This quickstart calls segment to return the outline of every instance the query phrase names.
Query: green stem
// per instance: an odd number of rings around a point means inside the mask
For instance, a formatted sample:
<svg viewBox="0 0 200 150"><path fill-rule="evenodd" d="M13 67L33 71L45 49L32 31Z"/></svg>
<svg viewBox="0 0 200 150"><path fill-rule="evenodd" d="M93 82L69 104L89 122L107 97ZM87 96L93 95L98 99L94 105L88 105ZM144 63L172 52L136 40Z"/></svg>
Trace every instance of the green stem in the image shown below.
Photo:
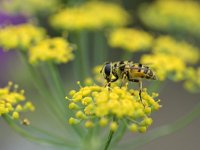
<svg viewBox="0 0 200 150"><path fill-rule="evenodd" d="M56 80L56 82L58 82L57 79L55 79L57 75L56 75L55 71L51 68L53 70L51 70L54 75L54 79L53 81L50 77L51 73L49 74L48 72L44 73L45 69L46 68L42 68L43 74L45 74L45 79L46 77L50 88L51 88L52 92L49 92L47 87L46 89L45 85L43 79L42 79L40 74L35 69L35 68L28 64L27 58L25 54L24 53L20 53L23 55L21 55L30 73L33 84L36 88L40 94L43 98L43 100L45 103L44 105L50 107L47 107L55 119L55 120L59 120L58 121L70 134L69 130L70 128L70 132L72 127L79 137L83 136L82 130L80 128L72 126L73 127L69 126L66 129L67 124L63 123L65 122L66 114L64 109L65 109L66 104L64 104L65 100L64 99L64 95L61 99L59 96L58 98L57 92L55 92L54 88L51 83L51 82ZM58 89L58 83L56 83L57 87ZM63 103L62 105L62 100L63 98ZM54 99L51 97L54 96ZM55 102L54 100L56 100L56 104ZM60 91L59 89L58 91ZM47 74L49 75L46 75Z"/></svg>
<svg viewBox="0 0 200 150"><path fill-rule="evenodd" d="M109 146L111 143L111 141L113 137L114 131L110 130L110 132L107 139L107 142L106 142L104 150L107 150ZM113 120L114 121L116 121L116 117L114 115Z"/></svg>
<svg viewBox="0 0 200 150"><path fill-rule="evenodd" d="M107 150L111 142L114 132L111 130L108 137L104 150Z"/></svg>
<svg viewBox="0 0 200 150"><path fill-rule="evenodd" d="M35 68L28 63L27 57L25 53L20 53L21 58L23 61L23 62L26 66L29 72L30 78L33 80L31 80L33 84L39 93L42 97L44 104L44 106L50 106L46 108L48 109L48 111L53 115L56 120L58 120L63 126L63 117L62 119L61 114L59 110L55 107L55 103L53 103L52 98L49 93L50 93L45 86L43 80L37 70L35 70Z"/></svg>
<svg viewBox="0 0 200 150"><path fill-rule="evenodd" d="M89 59L88 38L87 31L82 31L74 33L76 34L76 38L74 39L76 44L77 44L77 50L75 52L76 57L75 62L75 72L76 70L75 74L78 78L79 81L83 82L85 78L89 76L90 75L89 68Z"/></svg>
<svg viewBox="0 0 200 150"><path fill-rule="evenodd" d="M66 109L67 101L63 98L65 97L65 93L63 89L64 89L62 83L61 85L61 80L59 75L58 72L58 71L54 65L55 64L53 64L49 62L43 69L47 68L49 72L49 74L47 71L46 74L48 73L48 75L45 76L48 78L50 78L50 82L49 80L48 84L51 89L51 93L52 92L58 105L60 109L57 110L60 110L62 117L63 120L65 120L66 116L68 119L71 115L71 113L69 110L67 113L67 107ZM83 136L83 130L82 130L77 126L68 126L68 128L70 128L72 127L75 132L81 137Z"/></svg>
<svg viewBox="0 0 200 150"><path fill-rule="evenodd" d="M107 61L107 49L105 39L104 34L103 34L99 31L100 32L96 32L94 36L94 55L93 60L94 58L94 64L95 66L101 64L103 64L103 62Z"/></svg>
<svg viewBox="0 0 200 150"><path fill-rule="evenodd" d="M133 54L133 53L125 50L123 56L122 55L122 60L132 60Z"/></svg>
<svg viewBox="0 0 200 150"><path fill-rule="evenodd" d="M64 140L60 139L62 138L56 139L59 137L53 137L55 136L51 134L50 140L49 138L44 138L38 137L33 135L33 133L29 132L31 130L27 130L27 131L24 129L19 125L12 120L10 116L6 115L3 116L3 117L10 126L12 128L18 133L24 137L32 141L42 144L47 144L55 146L70 148L74 148L77 146L71 142ZM43 134L45 133L41 133L41 129L40 132L40 134ZM48 136L46 133L44 136Z"/></svg>
<svg viewBox="0 0 200 150"><path fill-rule="evenodd" d="M122 122L120 126L120 130L119 128L118 132L113 139L113 144L111 145L113 145L119 142L123 137L125 133L127 126L125 122ZM124 120L123 119L123 121L124 121Z"/></svg>
<svg viewBox="0 0 200 150"><path fill-rule="evenodd" d="M123 148L124 146L129 147L130 147L130 150L136 149L141 146L146 144L154 140L164 136L169 135L178 131L189 125L191 122L200 117L200 104L198 104L193 110L183 117L177 121L171 124L162 126L155 129L148 133L143 136L142 135L135 138L134 140L126 142L121 145L120 145L119 149Z"/></svg>
<svg viewBox="0 0 200 150"><path fill-rule="evenodd" d="M53 64L49 62L48 61L47 65L44 66L46 67L42 69L48 68L48 72L49 74L45 76L48 77L51 79L48 83L49 87L50 85L51 91L54 95L58 105L63 115L66 116L63 114L68 114L65 111L66 107L65 109L65 100L66 102L65 97L64 90L62 89L64 89L60 82L60 81L59 77L60 78L56 69L55 68L54 64Z"/></svg>

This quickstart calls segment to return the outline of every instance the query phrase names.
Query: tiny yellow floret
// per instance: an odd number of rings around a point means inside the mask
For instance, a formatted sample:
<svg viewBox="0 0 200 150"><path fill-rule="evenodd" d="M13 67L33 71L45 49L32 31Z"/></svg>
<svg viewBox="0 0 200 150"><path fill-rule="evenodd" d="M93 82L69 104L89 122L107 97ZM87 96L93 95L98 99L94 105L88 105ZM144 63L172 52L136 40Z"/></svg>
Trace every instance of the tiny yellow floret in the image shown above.
<svg viewBox="0 0 200 150"><path fill-rule="evenodd" d="M69 119L69 124L73 125L79 123L79 120L72 117Z"/></svg>
<svg viewBox="0 0 200 150"><path fill-rule="evenodd" d="M19 113L17 112L13 112L12 117L14 119L19 119Z"/></svg>
<svg viewBox="0 0 200 150"><path fill-rule="evenodd" d="M94 123L91 121L86 121L85 123L85 127L88 128L90 128L94 127Z"/></svg>
<svg viewBox="0 0 200 150"><path fill-rule="evenodd" d="M115 122L111 122L110 127L110 128L114 133L118 128L118 124Z"/></svg>
<svg viewBox="0 0 200 150"><path fill-rule="evenodd" d="M138 126L135 124L131 124L129 127L130 131L135 132L139 131L138 130Z"/></svg>

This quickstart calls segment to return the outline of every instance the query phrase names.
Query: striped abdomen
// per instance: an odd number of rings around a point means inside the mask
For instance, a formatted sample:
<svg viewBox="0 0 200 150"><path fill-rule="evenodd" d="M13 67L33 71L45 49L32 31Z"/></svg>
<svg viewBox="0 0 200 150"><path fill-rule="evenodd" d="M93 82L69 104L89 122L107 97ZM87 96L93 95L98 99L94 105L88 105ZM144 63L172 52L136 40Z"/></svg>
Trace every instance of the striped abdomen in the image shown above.
<svg viewBox="0 0 200 150"><path fill-rule="evenodd" d="M154 72L147 66L140 64L133 64L130 68L129 73L129 77L130 79L139 78L153 79L154 81L156 78L156 76Z"/></svg>

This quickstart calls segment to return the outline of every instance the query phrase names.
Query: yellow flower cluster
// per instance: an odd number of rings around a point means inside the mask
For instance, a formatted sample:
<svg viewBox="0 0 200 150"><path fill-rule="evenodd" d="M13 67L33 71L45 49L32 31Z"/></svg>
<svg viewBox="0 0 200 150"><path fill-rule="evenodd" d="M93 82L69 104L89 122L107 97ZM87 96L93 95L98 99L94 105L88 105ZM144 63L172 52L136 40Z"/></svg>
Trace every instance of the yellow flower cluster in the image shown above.
<svg viewBox="0 0 200 150"><path fill-rule="evenodd" d="M45 39L41 41L37 44L30 48L29 53L29 60L31 64L36 64L40 62L47 61L51 61L57 63L65 63L73 59L74 57L74 55L72 53L72 48L71 48L69 43L63 38L56 37L58 38Z"/></svg>
<svg viewBox="0 0 200 150"><path fill-rule="evenodd" d="M109 38L109 44L113 47L119 47L124 49L128 51L134 52L140 50L147 50L151 47L153 39L153 37L149 34L147 32L131 28L119 28L121 29L117 29L110 33Z"/></svg>
<svg viewBox="0 0 200 150"><path fill-rule="evenodd" d="M98 125L102 127L109 126L112 131L116 131L119 125L119 121L125 121L129 129L134 132L145 132L148 126L152 124L152 120L149 115L154 111L159 109L161 107L159 104L159 100L154 100L159 94L154 93L150 96L145 89L142 93L143 105L141 102L139 96L139 92L134 90L133 89L129 90L125 87L120 88L117 86L112 87L110 90L108 88L95 85L91 86L80 87L79 91L72 90L68 93L72 98L65 97L70 101L69 105L69 109L74 110L75 117L69 118L69 124L77 124L81 122L84 122L86 128L90 128ZM143 103L145 106L144 108Z"/></svg>
<svg viewBox="0 0 200 150"><path fill-rule="evenodd" d="M190 67L186 69L186 75L185 73L186 79L184 82L184 87L191 92L200 92L200 67L199 67L195 69L191 67Z"/></svg>
<svg viewBox="0 0 200 150"><path fill-rule="evenodd" d="M184 75L183 74L186 68L185 63L177 56L172 55L168 55L161 53L157 53L155 54L143 55L141 58L141 63L146 64L150 64L155 71L157 76L160 79L158 80L163 80L168 77L174 80L179 80L183 79Z"/></svg>
<svg viewBox="0 0 200 150"><path fill-rule="evenodd" d="M153 50L154 53L162 53L164 54L178 56L182 61L186 63L193 64L197 63L200 57L200 54L198 49L189 44L185 42L179 42L169 36L162 36L155 40Z"/></svg>
<svg viewBox="0 0 200 150"><path fill-rule="evenodd" d="M0 7L2 10L11 12L16 13L22 13L27 15L39 13L44 12L42 13L51 12L57 7L54 7L58 5L58 1L56 0L26 0L22 2L22 0L12 0L12 4L11 5L11 1L6 1L2 0L4 1L0 1Z"/></svg>
<svg viewBox="0 0 200 150"><path fill-rule="evenodd" d="M27 50L27 48L28 48L35 43L36 43L45 37L45 31L41 28L34 26L28 23L24 24L22 24L14 26L12 26L12 25L1 28L0 29L0 47L2 47L7 51L13 49Z"/></svg>
<svg viewBox="0 0 200 150"><path fill-rule="evenodd" d="M121 26L126 25L129 17L126 11L118 5L116 4L105 2L96 1L92 1L84 4L80 6L69 8L64 9L59 12L51 17L50 20L51 25L56 28L70 30L81 30L85 29L92 30L101 29L106 27L110 27Z"/></svg>
<svg viewBox="0 0 200 150"><path fill-rule="evenodd" d="M13 85L10 81L7 86L4 88L0 88L0 116L2 116L6 114L11 115L13 119L19 119L20 116L19 116L21 112L26 111L34 111L35 109L31 102L29 102L29 101L22 105L22 104L25 100L24 92L23 90L19 91L18 90L18 86L16 85L13 86Z"/></svg>
<svg viewBox="0 0 200 150"><path fill-rule="evenodd" d="M144 5L140 10L140 17L143 22L147 25L154 28L163 30L174 31L186 32L199 36L200 34L200 6L198 2L192 1L177 1L179 0L174 1L170 1L160 0L151 5Z"/></svg>

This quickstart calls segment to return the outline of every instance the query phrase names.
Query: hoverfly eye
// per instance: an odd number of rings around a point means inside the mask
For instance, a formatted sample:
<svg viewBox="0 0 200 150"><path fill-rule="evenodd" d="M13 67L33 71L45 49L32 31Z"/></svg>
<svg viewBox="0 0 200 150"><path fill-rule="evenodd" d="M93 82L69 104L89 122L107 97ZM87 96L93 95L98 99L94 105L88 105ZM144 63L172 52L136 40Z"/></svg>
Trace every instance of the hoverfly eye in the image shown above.
<svg viewBox="0 0 200 150"><path fill-rule="evenodd" d="M110 75L111 71L111 65L110 64L106 64L104 70L105 73L108 77Z"/></svg>

